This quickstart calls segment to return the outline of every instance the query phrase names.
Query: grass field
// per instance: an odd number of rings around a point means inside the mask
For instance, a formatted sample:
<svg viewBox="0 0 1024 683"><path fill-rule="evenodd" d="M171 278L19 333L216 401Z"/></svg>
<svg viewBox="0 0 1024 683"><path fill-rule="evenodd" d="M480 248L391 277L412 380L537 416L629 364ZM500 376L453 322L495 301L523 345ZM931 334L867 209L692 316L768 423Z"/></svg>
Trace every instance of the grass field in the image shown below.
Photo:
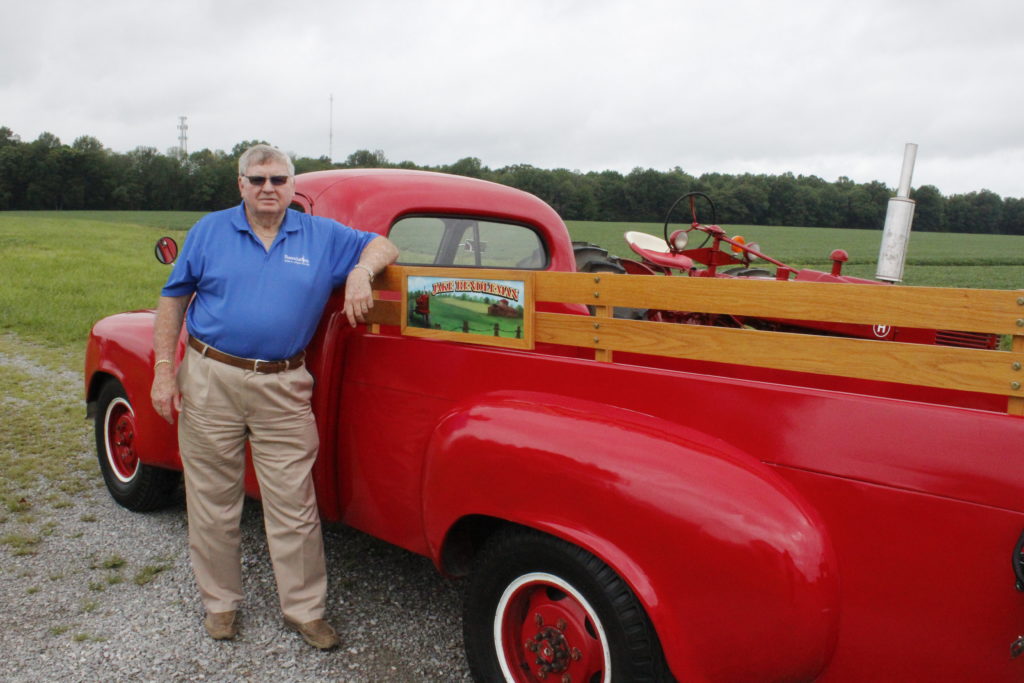
<svg viewBox="0 0 1024 683"><path fill-rule="evenodd" d="M43 212L0 212L0 329L49 346L80 352L92 323L100 317L121 311L154 306L169 270L154 259L154 245L159 235L170 235L181 241L187 228L199 214L164 212L145 213Z"/></svg>

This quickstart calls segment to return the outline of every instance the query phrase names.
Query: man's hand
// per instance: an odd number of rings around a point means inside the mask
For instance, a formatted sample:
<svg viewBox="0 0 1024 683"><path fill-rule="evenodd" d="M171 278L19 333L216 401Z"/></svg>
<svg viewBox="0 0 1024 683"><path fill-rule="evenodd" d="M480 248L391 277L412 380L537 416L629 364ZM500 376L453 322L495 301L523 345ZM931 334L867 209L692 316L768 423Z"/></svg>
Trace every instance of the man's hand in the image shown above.
<svg viewBox="0 0 1024 683"><path fill-rule="evenodd" d="M169 423L174 424L174 413L180 411L181 397L178 390L173 369L173 365L164 363L159 365L156 369L151 390L151 401L157 413Z"/></svg>
<svg viewBox="0 0 1024 683"><path fill-rule="evenodd" d="M156 317L154 324L154 356L157 361L154 366L154 378L151 390L151 401L157 413L173 425L175 411L180 410L181 400L175 377L173 360L184 316L190 296L168 297L162 296L158 303Z"/></svg>
<svg viewBox="0 0 1024 683"><path fill-rule="evenodd" d="M389 239L378 235L365 246L360 256L358 265L351 270L346 280L344 312L352 326L365 321L365 316L373 306L371 282L374 274L379 273L396 260L399 251Z"/></svg>
<svg viewBox="0 0 1024 683"><path fill-rule="evenodd" d="M365 322L365 316L373 306L373 298L369 272L362 267L357 267L350 272L346 280L345 291L344 313L353 327L358 323Z"/></svg>

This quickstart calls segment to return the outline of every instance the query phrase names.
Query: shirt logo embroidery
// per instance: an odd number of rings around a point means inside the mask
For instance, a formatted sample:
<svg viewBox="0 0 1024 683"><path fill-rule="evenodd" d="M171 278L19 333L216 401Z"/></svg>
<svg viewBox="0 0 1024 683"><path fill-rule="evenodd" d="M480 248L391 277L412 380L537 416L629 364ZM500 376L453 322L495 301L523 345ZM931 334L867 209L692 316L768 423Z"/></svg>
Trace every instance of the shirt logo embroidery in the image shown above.
<svg viewBox="0 0 1024 683"><path fill-rule="evenodd" d="M310 261L304 256L292 256L285 254L283 257L284 262L297 265L306 266L306 267L310 266Z"/></svg>

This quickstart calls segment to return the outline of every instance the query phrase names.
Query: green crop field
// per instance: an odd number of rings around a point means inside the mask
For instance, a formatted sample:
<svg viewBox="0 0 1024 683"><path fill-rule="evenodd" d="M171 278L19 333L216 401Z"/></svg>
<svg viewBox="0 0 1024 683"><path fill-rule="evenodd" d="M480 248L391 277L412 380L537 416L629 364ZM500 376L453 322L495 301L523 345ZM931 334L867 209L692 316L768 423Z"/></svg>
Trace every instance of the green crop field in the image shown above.
<svg viewBox="0 0 1024 683"><path fill-rule="evenodd" d="M154 306L169 271L154 258L154 246L159 235L170 235L181 241L187 228L198 214L166 212L145 213L93 212L2 212L0 216L0 331L14 333L26 339L80 353L91 325L99 318L117 312Z"/></svg>

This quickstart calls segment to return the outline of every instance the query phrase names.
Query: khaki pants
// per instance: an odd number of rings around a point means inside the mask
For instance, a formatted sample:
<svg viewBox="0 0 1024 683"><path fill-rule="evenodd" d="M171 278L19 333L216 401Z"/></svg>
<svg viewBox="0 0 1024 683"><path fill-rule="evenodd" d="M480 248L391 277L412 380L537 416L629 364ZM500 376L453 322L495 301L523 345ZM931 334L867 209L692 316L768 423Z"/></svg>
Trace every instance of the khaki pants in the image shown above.
<svg viewBox="0 0 1024 683"><path fill-rule="evenodd" d="M283 614L300 624L323 617L326 599L326 573L321 530L311 473L318 447L318 437L310 403L313 380L305 366L275 374L258 374L209 359L189 347L177 377L183 403L177 431L185 478L191 560L205 609L209 612L235 611L243 600L240 553L240 520L244 497L243 482L246 439L250 442L255 472L260 485L266 533Z"/></svg>

